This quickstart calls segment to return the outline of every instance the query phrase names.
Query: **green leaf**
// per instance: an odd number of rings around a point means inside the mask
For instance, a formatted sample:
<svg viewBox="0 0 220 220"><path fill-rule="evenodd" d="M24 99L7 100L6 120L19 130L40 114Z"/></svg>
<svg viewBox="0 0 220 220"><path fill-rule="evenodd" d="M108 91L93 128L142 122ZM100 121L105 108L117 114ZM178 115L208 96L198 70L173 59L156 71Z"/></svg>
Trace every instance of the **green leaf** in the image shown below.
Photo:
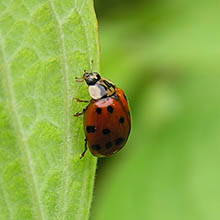
<svg viewBox="0 0 220 220"><path fill-rule="evenodd" d="M75 82L75 76L81 77L84 69L90 69L90 61L94 60L94 70L99 71L99 50L97 24L92 0L77 1L67 0L16 0L6 1L0 0L0 219L44 219L57 219L61 220L68 219L88 219L91 201L96 164L96 159L88 152L82 160L78 159L84 147L84 139L82 118L74 118L73 113L81 110L85 105L72 102L73 97L85 98L89 99L86 86Z"/></svg>

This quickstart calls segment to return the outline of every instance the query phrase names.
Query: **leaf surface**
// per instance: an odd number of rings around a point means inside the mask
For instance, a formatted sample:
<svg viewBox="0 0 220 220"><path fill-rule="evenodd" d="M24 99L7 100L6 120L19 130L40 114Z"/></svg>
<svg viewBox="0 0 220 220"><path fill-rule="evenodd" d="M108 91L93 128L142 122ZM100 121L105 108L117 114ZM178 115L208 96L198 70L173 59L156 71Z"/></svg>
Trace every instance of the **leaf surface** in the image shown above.
<svg viewBox="0 0 220 220"><path fill-rule="evenodd" d="M89 99L85 85L77 84L74 78L82 75L84 69L90 69L90 61L94 60L94 70L99 71L99 50L97 24L92 0L79 1L65 0L61 1L55 0L16 0L6 1L0 0L0 219L88 219L93 187L96 164L96 159L88 152L82 160L78 159L84 147L84 137L82 123L82 118L73 118L74 112L81 111L84 105L72 102L73 97L85 98Z"/></svg>

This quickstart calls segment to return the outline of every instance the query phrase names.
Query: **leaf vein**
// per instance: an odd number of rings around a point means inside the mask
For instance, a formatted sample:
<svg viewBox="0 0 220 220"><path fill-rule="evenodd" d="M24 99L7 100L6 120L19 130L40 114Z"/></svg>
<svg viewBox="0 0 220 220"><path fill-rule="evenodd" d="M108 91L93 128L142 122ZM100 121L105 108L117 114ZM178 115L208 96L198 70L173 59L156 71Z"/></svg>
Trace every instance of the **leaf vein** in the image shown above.
<svg viewBox="0 0 220 220"><path fill-rule="evenodd" d="M2 192L3 196L3 202L4 200L7 207L7 211L8 209L10 219L13 219L12 214L13 212L11 208L9 200L8 195L4 188L2 179L0 176L0 188Z"/></svg>

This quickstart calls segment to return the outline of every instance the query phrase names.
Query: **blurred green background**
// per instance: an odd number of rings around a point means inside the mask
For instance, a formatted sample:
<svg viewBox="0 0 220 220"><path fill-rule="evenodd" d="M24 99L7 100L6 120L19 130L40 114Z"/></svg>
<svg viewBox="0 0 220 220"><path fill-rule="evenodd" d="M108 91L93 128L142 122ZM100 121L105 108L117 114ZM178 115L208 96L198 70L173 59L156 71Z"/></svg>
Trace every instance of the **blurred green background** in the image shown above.
<svg viewBox="0 0 220 220"><path fill-rule="evenodd" d="M201 0L190 1L186 0L179 1L169 0L133 1L123 0L119 1L95 0L95 6L99 22L101 49L101 73L124 89L130 102L133 122L132 132L128 143L122 151L113 157L109 158L99 159L94 196L90 220L131 220L135 219L164 220L220 220L220 214L220 95L220 2L216 0L205 1Z"/></svg>

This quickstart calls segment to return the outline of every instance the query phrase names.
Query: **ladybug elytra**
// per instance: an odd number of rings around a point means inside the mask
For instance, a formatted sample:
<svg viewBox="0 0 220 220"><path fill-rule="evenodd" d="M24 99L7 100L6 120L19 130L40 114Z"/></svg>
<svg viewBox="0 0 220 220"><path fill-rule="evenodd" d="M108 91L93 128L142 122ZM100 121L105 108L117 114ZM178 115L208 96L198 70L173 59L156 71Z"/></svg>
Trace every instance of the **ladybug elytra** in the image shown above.
<svg viewBox="0 0 220 220"><path fill-rule="evenodd" d="M82 78L76 80L79 82L85 81L87 83L89 92L91 99L90 101L86 101L76 98L74 99L78 102L89 102L88 106L82 110L84 112L77 112L74 116L84 115L85 148L80 158L82 158L87 150L87 144L93 156L101 157L110 156L117 152L124 146L127 141L130 132L131 126L131 121L129 107L126 97L122 89L116 87L114 83L106 79L101 77L99 73L95 72L89 72L85 71Z"/></svg>

